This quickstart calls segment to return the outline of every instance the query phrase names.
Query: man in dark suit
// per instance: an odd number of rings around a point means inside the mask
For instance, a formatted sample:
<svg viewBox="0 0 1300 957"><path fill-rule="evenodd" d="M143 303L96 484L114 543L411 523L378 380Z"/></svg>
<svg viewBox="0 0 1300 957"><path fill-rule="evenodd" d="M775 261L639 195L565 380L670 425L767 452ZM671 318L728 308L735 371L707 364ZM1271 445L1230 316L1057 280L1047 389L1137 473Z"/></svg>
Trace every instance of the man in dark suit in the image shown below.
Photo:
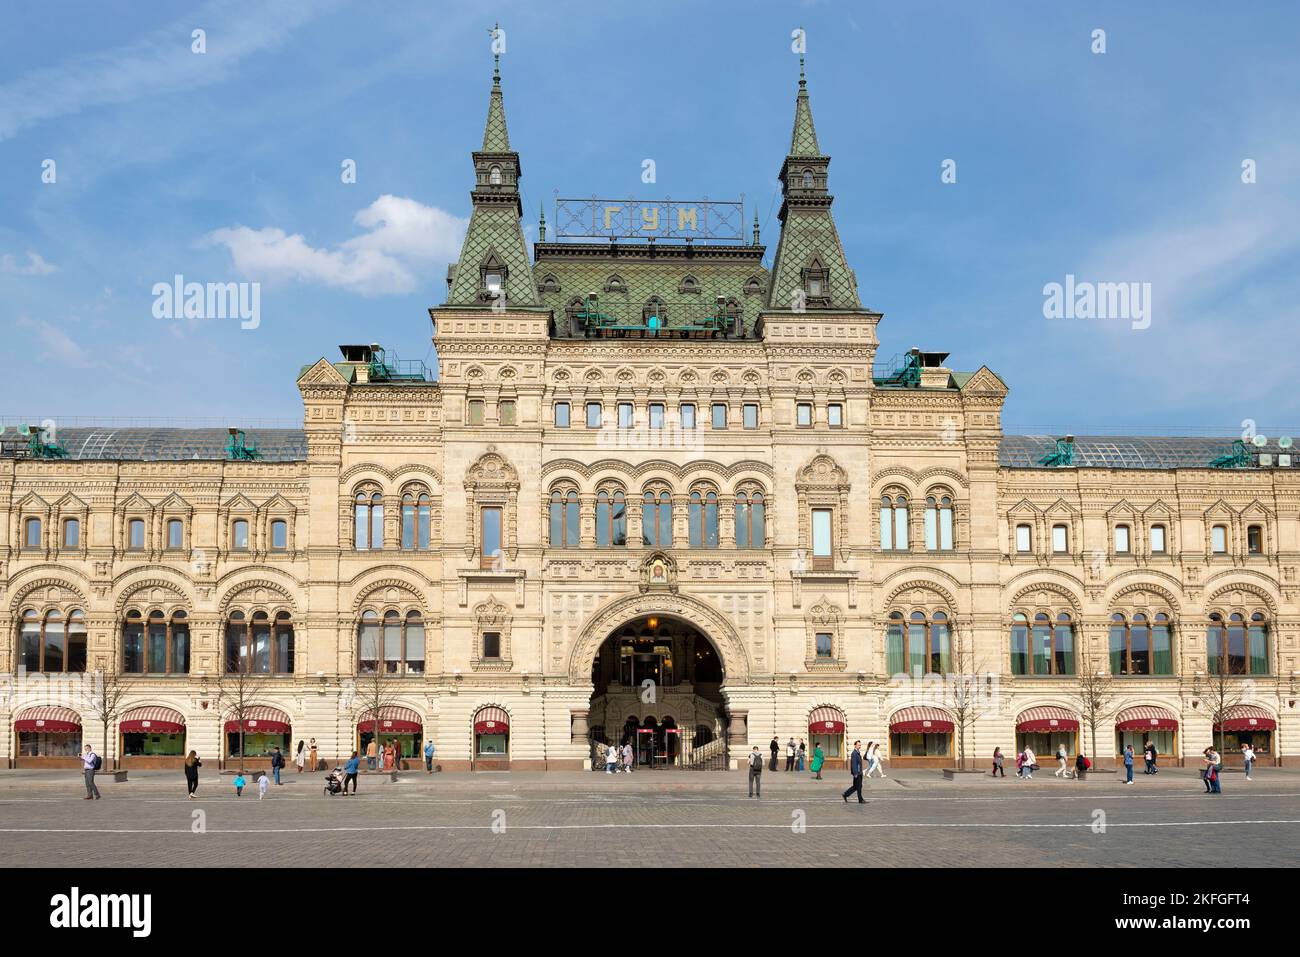
<svg viewBox="0 0 1300 957"><path fill-rule="evenodd" d="M850 769L852 777L852 784L842 795L844 802L848 803L849 794L857 793L858 803L866 803L862 795L863 779L863 761L860 747L861 741L855 741L853 751L850 757Z"/></svg>

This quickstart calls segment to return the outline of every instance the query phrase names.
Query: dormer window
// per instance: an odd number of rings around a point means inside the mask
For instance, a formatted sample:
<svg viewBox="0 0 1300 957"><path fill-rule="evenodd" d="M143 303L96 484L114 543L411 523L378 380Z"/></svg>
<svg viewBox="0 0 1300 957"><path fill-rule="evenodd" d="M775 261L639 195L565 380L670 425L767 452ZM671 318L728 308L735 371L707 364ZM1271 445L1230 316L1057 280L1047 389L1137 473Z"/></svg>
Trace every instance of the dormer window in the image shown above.
<svg viewBox="0 0 1300 957"><path fill-rule="evenodd" d="M490 185L502 185L502 175L500 166L493 165L489 170L488 180Z"/></svg>
<svg viewBox="0 0 1300 957"><path fill-rule="evenodd" d="M499 295L502 289L503 283L503 277L500 271L494 270L489 270L484 275L484 284L487 291L494 296Z"/></svg>
<svg viewBox="0 0 1300 957"><path fill-rule="evenodd" d="M619 275L611 275L607 280L604 289L607 292L625 292L627 287Z"/></svg>
<svg viewBox="0 0 1300 957"><path fill-rule="evenodd" d="M811 297L821 297L823 294L823 287L822 280L817 277L810 277L808 284L808 292Z"/></svg>
<svg viewBox="0 0 1300 957"><path fill-rule="evenodd" d="M802 174L802 187L805 189L810 189L814 188L814 179L813 172L809 169L805 169Z"/></svg>
<svg viewBox="0 0 1300 957"><path fill-rule="evenodd" d="M810 305L829 306L829 287L827 271L818 258L813 258L807 267L802 270L803 287Z"/></svg>

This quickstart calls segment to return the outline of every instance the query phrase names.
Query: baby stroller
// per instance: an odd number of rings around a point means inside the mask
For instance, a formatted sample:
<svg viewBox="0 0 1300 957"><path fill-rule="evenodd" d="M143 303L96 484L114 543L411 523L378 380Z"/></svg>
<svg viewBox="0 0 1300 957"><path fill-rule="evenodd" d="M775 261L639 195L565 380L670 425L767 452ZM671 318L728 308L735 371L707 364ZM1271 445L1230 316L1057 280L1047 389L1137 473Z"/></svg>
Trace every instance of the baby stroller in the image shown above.
<svg viewBox="0 0 1300 957"><path fill-rule="evenodd" d="M323 792L325 795L332 796L341 793L346 779L345 774L342 768L337 767L329 772L325 780Z"/></svg>

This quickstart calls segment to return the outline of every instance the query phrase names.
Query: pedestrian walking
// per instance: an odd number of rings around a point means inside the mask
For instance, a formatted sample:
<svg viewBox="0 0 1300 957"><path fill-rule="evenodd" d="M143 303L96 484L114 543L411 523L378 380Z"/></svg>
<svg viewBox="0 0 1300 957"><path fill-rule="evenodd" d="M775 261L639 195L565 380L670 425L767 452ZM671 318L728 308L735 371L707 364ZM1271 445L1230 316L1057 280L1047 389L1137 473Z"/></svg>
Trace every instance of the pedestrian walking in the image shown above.
<svg viewBox="0 0 1300 957"><path fill-rule="evenodd" d="M634 757L632 748L630 742L625 742L622 749L622 754L623 770L628 773L631 773L634 767Z"/></svg>
<svg viewBox="0 0 1300 957"><path fill-rule="evenodd" d="M242 796L242 791L246 785L246 779L242 773L238 773L234 779L233 783L236 790L237 797Z"/></svg>
<svg viewBox="0 0 1300 957"><path fill-rule="evenodd" d="M351 792L354 797L356 793L358 775L360 764L360 758L358 752L354 750L344 767L345 777L342 790L342 795L347 796L349 784L351 785Z"/></svg>
<svg viewBox="0 0 1300 957"><path fill-rule="evenodd" d="M866 777L873 777L877 771L882 779L887 777L883 771L883 762L879 752L880 743L869 742L866 754L868 767Z"/></svg>
<svg viewBox="0 0 1300 957"><path fill-rule="evenodd" d="M770 761L770 770L777 771L777 765L780 748L778 737L775 734L769 746L771 756Z"/></svg>
<svg viewBox="0 0 1300 957"><path fill-rule="evenodd" d="M377 770L378 746L376 736L372 738L366 747L366 760L368 772Z"/></svg>
<svg viewBox="0 0 1300 957"><path fill-rule="evenodd" d="M786 761L785 770L790 773L794 770L797 751L796 744L792 736L786 746Z"/></svg>
<svg viewBox="0 0 1300 957"><path fill-rule="evenodd" d="M383 771L390 772L395 769L395 750L393 742L391 738L385 745L383 749Z"/></svg>
<svg viewBox="0 0 1300 957"><path fill-rule="evenodd" d="M1071 773L1068 764L1068 752L1063 742L1058 745L1056 755L1059 766L1053 776L1062 777L1067 779L1071 777Z"/></svg>
<svg viewBox="0 0 1300 957"><path fill-rule="evenodd" d="M306 764L307 754L304 741L300 739L298 743L294 759L298 774L302 773Z"/></svg>
<svg viewBox="0 0 1300 957"><path fill-rule="evenodd" d="M1021 761L1018 765L1018 772L1023 780L1027 780L1032 779L1032 773L1035 768L1036 757L1030 747L1026 745L1021 754Z"/></svg>
<svg viewBox="0 0 1300 957"><path fill-rule="evenodd" d="M1241 749L1244 762L1245 778L1248 782L1252 780L1252 772L1256 759L1256 755L1252 745L1249 743L1241 744Z"/></svg>
<svg viewBox="0 0 1300 957"><path fill-rule="evenodd" d="M319 766L318 749L316 740L313 736L309 743L309 758L310 770L313 772L317 771Z"/></svg>
<svg viewBox="0 0 1300 957"><path fill-rule="evenodd" d="M1153 741L1149 739L1144 743L1144 760L1146 765L1144 773L1153 775L1158 773L1157 762L1157 752Z"/></svg>
<svg viewBox="0 0 1300 957"><path fill-rule="evenodd" d="M804 741L801 738L798 745L796 760L796 771L801 773L804 771L807 754L807 749Z"/></svg>
<svg viewBox="0 0 1300 957"><path fill-rule="evenodd" d="M285 764L283 755L277 746L273 751L271 758L271 766L276 786L282 784L281 775L281 771Z"/></svg>
<svg viewBox="0 0 1300 957"><path fill-rule="evenodd" d="M202 766L195 750L191 750L185 760L183 769L187 785L187 793L190 800L195 798L198 785L198 769Z"/></svg>
<svg viewBox="0 0 1300 957"><path fill-rule="evenodd" d="M1076 779L1081 781L1086 779L1087 772L1091 767L1091 762L1084 754L1081 748L1076 757L1075 765L1076 767Z"/></svg>
<svg viewBox="0 0 1300 957"><path fill-rule="evenodd" d="M426 741L423 751L426 768L426 773L432 773L433 769L433 759L435 752L435 748L432 741Z"/></svg>
<svg viewBox="0 0 1300 957"><path fill-rule="evenodd" d="M754 745L748 759L749 772L748 777L748 797L761 797L761 776L763 769L763 759L757 745Z"/></svg>
<svg viewBox="0 0 1300 957"><path fill-rule="evenodd" d="M610 774L615 773L617 766L619 753L617 749L612 743L607 746L606 759L606 772Z"/></svg>
<svg viewBox="0 0 1300 957"><path fill-rule="evenodd" d="M850 769L852 780L851 786L842 793L843 800L847 805L849 794L857 793L858 803L865 803L862 793L864 767L860 741L855 741L853 751L850 757Z"/></svg>
<svg viewBox="0 0 1300 957"><path fill-rule="evenodd" d="M815 744L810 769L814 775L814 780L822 780L821 772L825 761L825 756L820 744Z"/></svg>
<svg viewBox="0 0 1300 957"><path fill-rule="evenodd" d="M94 751L91 745L86 744L82 755L84 778L87 793L85 799L99 799L101 795L95 781L95 774L102 766L102 760Z"/></svg>
<svg viewBox="0 0 1300 957"><path fill-rule="evenodd" d="M1125 747L1123 756L1123 760L1126 773L1126 784L1133 784L1134 751L1132 745L1128 743Z"/></svg>
<svg viewBox="0 0 1300 957"><path fill-rule="evenodd" d="M262 800L266 794L270 783L268 778L264 772L257 778L258 792L258 801Z"/></svg>
<svg viewBox="0 0 1300 957"><path fill-rule="evenodd" d="M999 746L995 748L992 759L992 776L996 777L1000 775L1005 779L1005 772L1003 767L1004 757Z"/></svg>
<svg viewBox="0 0 1300 957"><path fill-rule="evenodd" d="M1211 781L1211 793L1221 794L1221 779L1223 766L1221 756L1212 745L1208 750L1207 761L1209 761Z"/></svg>

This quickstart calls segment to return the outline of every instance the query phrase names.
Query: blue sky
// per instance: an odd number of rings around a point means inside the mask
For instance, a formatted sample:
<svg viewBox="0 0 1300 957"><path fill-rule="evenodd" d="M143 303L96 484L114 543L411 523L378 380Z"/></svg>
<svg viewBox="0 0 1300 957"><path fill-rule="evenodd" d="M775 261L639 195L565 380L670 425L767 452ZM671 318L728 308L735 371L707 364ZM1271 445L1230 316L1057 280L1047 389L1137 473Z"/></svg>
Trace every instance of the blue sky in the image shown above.
<svg viewBox="0 0 1300 957"><path fill-rule="evenodd" d="M491 73L488 29L497 18L507 32L502 71L512 145L521 152L526 221L532 231L539 203L561 195L740 198L758 209L769 251L776 247L775 178L788 146L798 68L789 33L807 29L809 88L821 146L830 156L836 220L865 304L882 312L881 357L915 346L951 352L954 369L994 368L1012 387L1004 419L1009 431L1239 430L1242 420L1299 434L1300 258L1300 7L1280 0L1242 7L1198 2L995 3L753 2L342 3L212 2L186 5L121 1L9 7L0 46L0 322L8 349L0 414L47 417L175 417L240 422L301 418L296 371L345 342L381 341L407 358L431 358L427 307L439 303L469 208L470 153L480 142ZM154 318L152 286L179 273L192 282L261 281L261 324ZM1043 287L1070 274L1082 281L1152 283L1151 327L1137 331L1125 320L1045 319ZM656 160L658 183L641 184L642 159ZM340 182L343 160L357 161L357 183ZM957 183L939 181L943 160L956 161ZM207 53L191 52L193 29L206 30ZM1242 183L1243 160L1255 160L1258 182ZM55 160L57 182L42 183L43 160ZM1096 28L1105 29L1106 53L1091 52Z"/></svg>

